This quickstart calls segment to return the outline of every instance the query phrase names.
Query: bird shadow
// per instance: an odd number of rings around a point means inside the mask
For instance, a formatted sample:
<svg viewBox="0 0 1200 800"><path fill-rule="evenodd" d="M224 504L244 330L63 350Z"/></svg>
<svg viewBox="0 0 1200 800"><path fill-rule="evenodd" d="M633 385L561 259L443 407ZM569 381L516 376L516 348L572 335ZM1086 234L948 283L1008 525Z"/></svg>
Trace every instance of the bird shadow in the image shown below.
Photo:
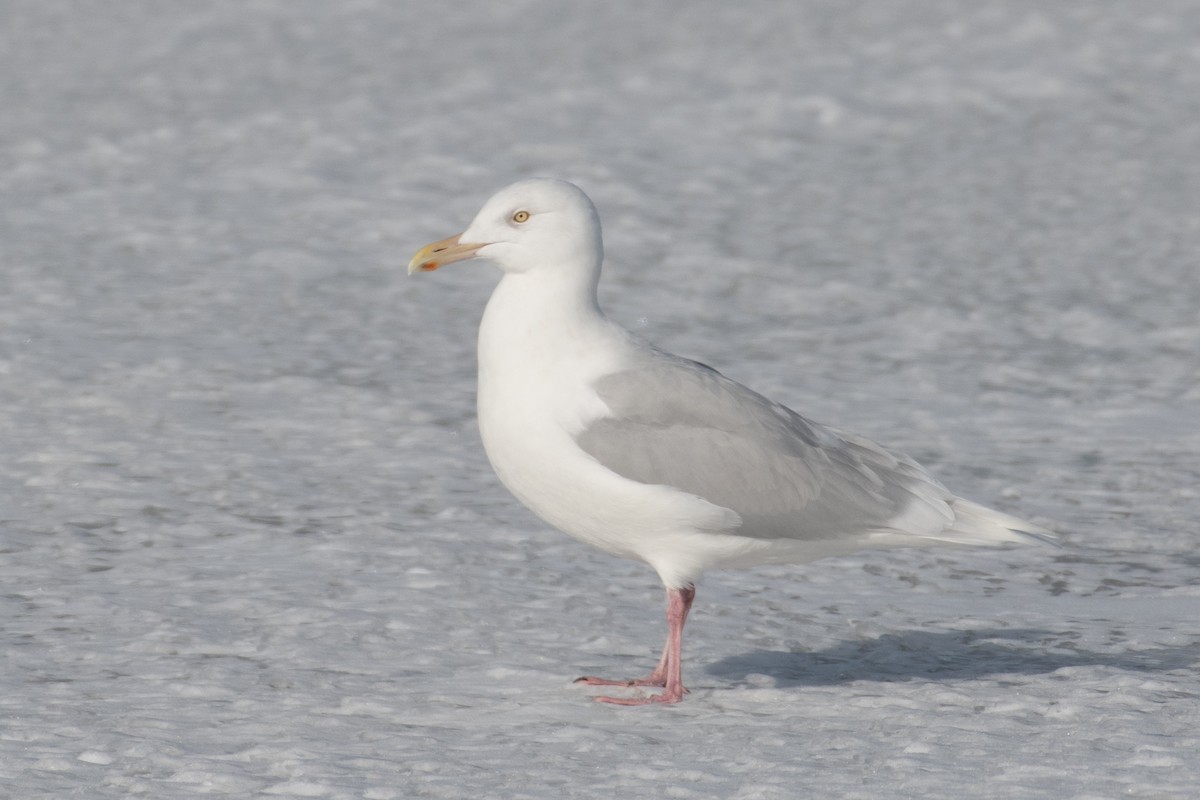
<svg viewBox="0 0 1200 800"><path fill-rule="evenodd" d="M731 681L745 680L752 675L765 675L775 680L777 687L838 685L859 681L896 682L922 678L971 680L990 676L1048 674L1067 667L1105 667L1138 672L1161 672L1192 667L1200 661L1200 640L1178 647L1146 648L1121 652L1098 652L1075 644L1070 633L1029 628L931 632L919 631L886 634L873 639L846 641L821 651L789 651L757 650L727 657L704 667L708 674Z"/></svg>

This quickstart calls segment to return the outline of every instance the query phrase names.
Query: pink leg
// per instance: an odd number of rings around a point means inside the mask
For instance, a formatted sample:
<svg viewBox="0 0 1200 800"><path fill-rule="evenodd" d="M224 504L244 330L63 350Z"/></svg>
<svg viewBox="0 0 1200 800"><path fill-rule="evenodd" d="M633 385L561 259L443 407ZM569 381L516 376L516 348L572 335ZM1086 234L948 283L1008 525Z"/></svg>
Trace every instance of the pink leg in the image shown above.
<svg viewBox="0 0 1200 800"><path fill-rule="evenodd" d="M642 679L615 681L588 676L577 679L577 683L601 686L661 686L664 690L661 694L640 698L595 697L595 701L623 705L642 705L656 703L669 704L679 702L687 689L682 685L681 672L681 656L682 634L685 622L695 596L695 590L692 585L684 588L667 590L667 614L668 634L659 663L650 675Z"/></svg>

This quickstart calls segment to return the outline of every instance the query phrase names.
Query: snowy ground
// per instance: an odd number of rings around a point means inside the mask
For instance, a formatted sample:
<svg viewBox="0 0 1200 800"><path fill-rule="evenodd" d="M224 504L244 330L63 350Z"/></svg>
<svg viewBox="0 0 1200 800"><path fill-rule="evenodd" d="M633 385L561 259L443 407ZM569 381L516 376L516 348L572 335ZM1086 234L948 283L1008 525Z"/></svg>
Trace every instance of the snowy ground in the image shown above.
<svg viewBox="0 0 1200 800"><path fill-rule="evenodd" d="M1180 3L731 2L240 2L122 3L7 2L0 7L0 615L0 797L637 798L1195 797L1200 762L1200 9ZM680 707L623 709L593 704L572 677L647 671L662 640L661 591L649 569L592 551L535 521L499 488L481 453L473 418L473 335L495 271L470 264L407 280L401 269L416 246L460 230L494 188L537 173L577 180L600 205L610 247L603 297L610 314L667 348L703 360L806 413L909 451L959 492L1058 529L1065 549L878 552L808 565L706 575L684 646L690 697Z"/></svg>

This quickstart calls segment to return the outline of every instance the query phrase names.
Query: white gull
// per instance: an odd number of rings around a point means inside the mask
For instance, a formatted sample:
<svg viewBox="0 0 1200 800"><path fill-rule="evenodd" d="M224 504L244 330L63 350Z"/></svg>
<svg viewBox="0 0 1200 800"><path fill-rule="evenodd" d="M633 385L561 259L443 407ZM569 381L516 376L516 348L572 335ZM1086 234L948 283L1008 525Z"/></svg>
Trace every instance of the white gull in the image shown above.
<svg viewBox="0 0 1200 800"><path fill-rule="evenodd" d="M700 364L659 350L608 319L599 308L596 293L602 262L601 226L594 205L578 187L560 180L540 178L514 183L492 196L463 233L423 247L409 263L409 274L472 258L489 259L505 273L486 307L478 337L478 420L485 450L500 480L522 502L552 526L610 553L646 562L656 570L667 590L668 636L658 665L646 679L615 681L586 677L578 680L591 685L663 687L659 695L597 698L604 702L631 705L678 702L686 691L681 680L681 636L699 575L707 569L801 562L872 548L1054 541L1053 533L954 495L910 458L864 438L815 423Z"/></svg>

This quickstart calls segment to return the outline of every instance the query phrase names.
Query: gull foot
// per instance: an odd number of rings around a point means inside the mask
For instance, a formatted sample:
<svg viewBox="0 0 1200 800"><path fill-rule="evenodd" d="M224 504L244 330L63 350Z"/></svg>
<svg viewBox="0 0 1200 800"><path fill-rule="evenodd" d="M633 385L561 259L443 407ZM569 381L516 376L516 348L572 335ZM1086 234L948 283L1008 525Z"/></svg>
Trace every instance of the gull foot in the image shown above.
<svg viewBox="0 0 1200 800"><path fill-rule="evenodd" d="M606 696L594 697L596 702L627 706L638 706L656 704L670 704L679 703L683 698L683 694L688 691L681 687L673 692L664 691L660 694L637 698L621 698Z"/></svg>
<svg viewBox="0 0 1200 800"><path fill-rule="evenodd" d="M665 687L666 683L665 679L652 675L641 679L615 680L605 679L593 676L584 676L577 679L573 682L591 686L623 686L627 687L644 686L650 686Z"/></svg>

